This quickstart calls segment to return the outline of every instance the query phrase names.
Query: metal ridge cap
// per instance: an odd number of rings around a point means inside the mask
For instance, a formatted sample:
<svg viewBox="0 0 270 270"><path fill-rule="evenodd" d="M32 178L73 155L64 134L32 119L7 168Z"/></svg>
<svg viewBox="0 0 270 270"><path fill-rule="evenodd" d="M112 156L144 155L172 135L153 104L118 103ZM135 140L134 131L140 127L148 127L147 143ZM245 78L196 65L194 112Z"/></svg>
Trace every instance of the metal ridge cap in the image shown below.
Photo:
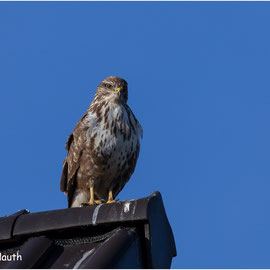
<svg viewBox="0 0 270 270"><path fill-rule="evenodd" d="M147 197L133 200L127 200L110 204L102 204L95 206L90 206L75 208L71 208L47 211L27 214L28 215L22 215L17 218L14 227L13 236L18 236L38 233L84 226L93 226L111 223L118 223L132 221L148 221L148 210L150 201L154 198L158 200L158 196L162 201L160 193L156 191Z"/></svg>
<svg viewBox="0 0 270 270"><path fill-rule="evenodd" d="M20 210L8 216L1 217L0 220L0 244L2 241L6 241L12 239L14 227L18 218L22 215L28 214L30 212L27 210Z"/></svg>

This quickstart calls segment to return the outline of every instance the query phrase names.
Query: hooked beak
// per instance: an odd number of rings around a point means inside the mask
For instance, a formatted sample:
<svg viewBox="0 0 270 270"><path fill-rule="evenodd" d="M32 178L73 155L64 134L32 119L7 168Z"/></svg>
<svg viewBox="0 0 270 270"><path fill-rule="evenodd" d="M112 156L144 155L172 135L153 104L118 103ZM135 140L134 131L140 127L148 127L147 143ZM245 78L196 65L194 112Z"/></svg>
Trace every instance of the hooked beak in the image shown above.
<svg viewBox="0 0 270 270"><path fill-rule="evenodd" d="M117 87L119 88L116 88L116 90L110 91L108 92L113 93L118 93L121 89L121 87Z"/></svg>

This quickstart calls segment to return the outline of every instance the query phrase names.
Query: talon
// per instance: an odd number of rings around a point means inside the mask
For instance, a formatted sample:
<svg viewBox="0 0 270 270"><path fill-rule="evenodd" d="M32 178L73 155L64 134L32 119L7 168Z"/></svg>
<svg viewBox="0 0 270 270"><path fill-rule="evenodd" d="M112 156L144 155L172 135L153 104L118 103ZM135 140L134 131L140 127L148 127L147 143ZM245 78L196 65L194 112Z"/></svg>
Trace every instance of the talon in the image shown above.
<svg viewBox="0 0 270 270"><path fill-rule="evenodd" d="M105 203L114 203L118 200L109 200Z"/></svg>
<svg viewBox="0 0 270 270"><path fill-rule="evenodd" d="M102 201L100 200L90 200L88 203L88 205L95 205L102 204Z"/></svg>
<svg viewBox="0 0 270 270"><path fill-rule="evenodd" d="M102 201L100 200L95 200L95 202L94 200L95 204L102 204Z"/></svg>

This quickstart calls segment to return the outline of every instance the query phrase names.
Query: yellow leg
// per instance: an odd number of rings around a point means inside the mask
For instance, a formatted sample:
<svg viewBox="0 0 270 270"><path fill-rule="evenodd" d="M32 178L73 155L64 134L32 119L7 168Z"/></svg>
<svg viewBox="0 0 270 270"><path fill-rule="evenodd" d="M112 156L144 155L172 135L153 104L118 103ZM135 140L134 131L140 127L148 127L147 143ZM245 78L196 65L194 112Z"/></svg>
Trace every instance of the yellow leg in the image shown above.
<svg viewBox="0 0 270 270"><path fill-rule="evenodd" d="M90 187L90 197L89 204L92 205L96 204L100 204L103 203L99 200L94 200L94 188L92 187Z"/></svg>
<svg viewBox="0 0 270 270"><path fill-rule="evenodd" d="M108 199L107 203L113 203L117 201L113 199L113 195L112 191L109 191Z"/></svg>

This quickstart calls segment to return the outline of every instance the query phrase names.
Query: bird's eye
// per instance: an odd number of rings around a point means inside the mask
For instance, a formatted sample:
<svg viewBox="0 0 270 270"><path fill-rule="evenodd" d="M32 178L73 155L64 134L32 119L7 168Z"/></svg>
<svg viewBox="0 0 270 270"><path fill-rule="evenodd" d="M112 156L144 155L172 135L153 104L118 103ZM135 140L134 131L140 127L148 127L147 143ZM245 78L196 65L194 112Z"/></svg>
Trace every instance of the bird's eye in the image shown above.
<svg viewBox="0 0 270 270"><path fill-rule="evenodd" d="M114 87L110 84L106 84L106 88L108 89L112 89Z"/></svg>

